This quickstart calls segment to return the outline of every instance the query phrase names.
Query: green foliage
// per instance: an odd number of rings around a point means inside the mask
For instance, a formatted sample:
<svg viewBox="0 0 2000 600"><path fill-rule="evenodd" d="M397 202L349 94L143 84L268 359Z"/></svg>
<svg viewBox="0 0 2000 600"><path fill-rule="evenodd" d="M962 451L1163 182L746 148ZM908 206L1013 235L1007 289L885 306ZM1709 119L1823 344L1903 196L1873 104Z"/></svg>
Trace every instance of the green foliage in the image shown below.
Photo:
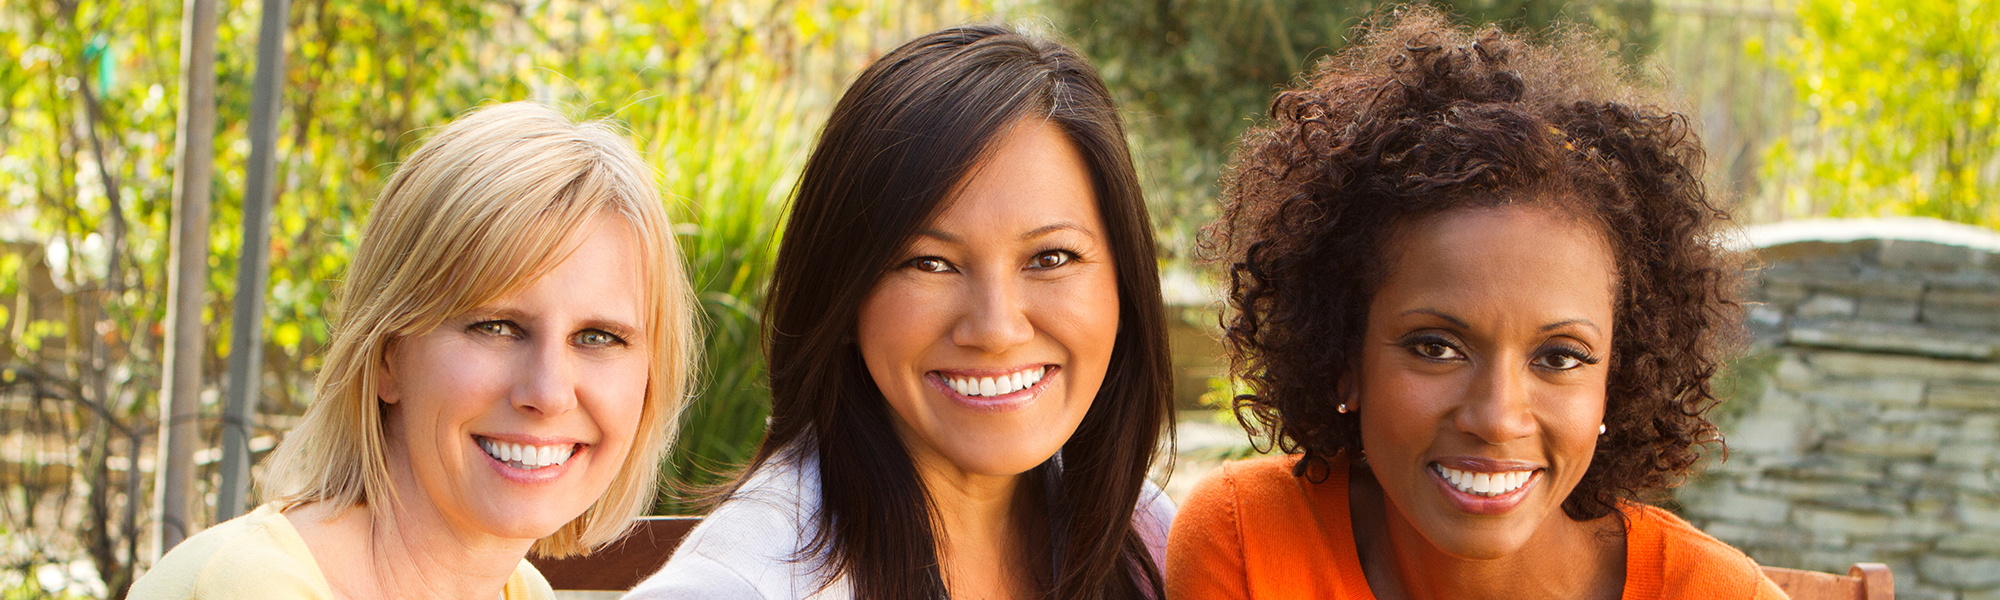
<svg viewBox="0 0 2000 600"><path fill-rule="evenodd" d="M963 0L908 5L889 1L555 0L519 3L466 0L294 0L290 14L265 319L263 420L253 435L278 437L305 406L333 316L335 292L373 198L394 166L434 127L481 103L533 99L628 123L634 141L656 166L706 317L705 367L667 476L682 487L716 482L715 472L746 460L761 435L767 410L757 318L783 203L826 112L855 70L912 36L985 13L988 3ZM113 596L122 596L138 561L126 542L144 537L151 476L127 478L126 464L154 444L175 145L181 1L5 0L0 7L0 318L0 433L21 432L20 406L59 407L44 433L79 451L34 457L30 466L75 464L79 477L28 490L10 482L0 503L0 528L37 532L0 545L0 560L11 570L90 557ZM214 387L222 380L238 248L248 118L260 3L222 3L218 36L218 116L204 380ZM28 480L25 463L0 462L8 482ZM201 427L213 443L216 406L206 405ZM690 507L670 494L660 509L679 512ZM212 492L203 471L194 491ZM53 510L14 510L23 502Z"/></svg>
<svg viewBox="0 0 2000 600"><path fill-rule="evenodd" d="M2000 3L1984 0L1914 0L1906 2L1874 2L1847 0L1802 0L1796 6L1799 32L1770 49L1759 40L1746 48L1753 57L1770 56L1789 74L1813 124L1807 131L1779 141L1769 149L1769 173L1792 214L1829 213L1834 216L1919 215L2000 228L2000 92Z"/></svg>
<svg viewBox="0 0 2000 600"><path fill-rule="evenodd" d="M1045 0L1061 27L1067 30L1080 51L1093 60L1130 116L1131 141L1168 258L1186 257L1192 248L1194 228L1211 219L1215 183L1236 137L1267 109L1275 88L1292 83L1295 74L1345 46L1354 27L1377 10L1396 4L1370 0ZM1496 23L1504 27L1540 30L1558 21L1589 23L1625 45L1627 56L1634 59L1654 44L1652 0L1573 3L1550 0L1460 0L1438 4L1464 15L1469 23Z"/></svg>

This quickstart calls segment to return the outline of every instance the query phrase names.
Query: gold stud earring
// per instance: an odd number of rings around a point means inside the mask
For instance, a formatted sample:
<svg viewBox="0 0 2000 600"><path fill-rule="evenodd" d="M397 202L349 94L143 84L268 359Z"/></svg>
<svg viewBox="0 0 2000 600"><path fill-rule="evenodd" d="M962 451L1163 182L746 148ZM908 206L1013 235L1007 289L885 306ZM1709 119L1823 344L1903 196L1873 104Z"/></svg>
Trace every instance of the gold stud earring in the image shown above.
<svg viewBox="0 0 2000 600"><path fill-rule="evenodd" d="M1345 414L1349 412L1348 404L1344 403L1340 403L1336 409L1338 413Z"/></svg>

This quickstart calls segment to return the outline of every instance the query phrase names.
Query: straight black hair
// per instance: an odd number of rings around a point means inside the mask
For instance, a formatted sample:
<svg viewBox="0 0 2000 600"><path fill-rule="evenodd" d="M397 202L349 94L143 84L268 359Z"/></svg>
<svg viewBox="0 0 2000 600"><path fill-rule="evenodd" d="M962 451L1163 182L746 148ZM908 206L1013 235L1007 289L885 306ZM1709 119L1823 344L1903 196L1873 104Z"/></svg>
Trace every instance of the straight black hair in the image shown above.
<svg viewBox="0 0 2000 600"><path fill-rule="evenodd" d="M913 40L879 59L860 75L836 106L801 176L779 250L763 321L773 406L767 436L743 478L794 445L819 454L822 507L806 559L824 560L826 581L845 574L859 598L925 600L945 598L930 498L892 424L891 409L867 371L854 339L860 307L922 227L937 216L1002 134L1021 119L1047 119L1069 137L1085 157L1115 263L1121 321L1105 381L1080 425L1055 458L1027 473L1015 506L1032 526L1020 532L1028 547L1042 548L1026 564L1053 565L1035 577L1046 598L1160 598L1163 579L1131 522L1156 448L1172 435L1170 364L1151 225L1116 108L1096 71L1072 50L1054 42L1030 38L999 24L951 27Z"/></svg>

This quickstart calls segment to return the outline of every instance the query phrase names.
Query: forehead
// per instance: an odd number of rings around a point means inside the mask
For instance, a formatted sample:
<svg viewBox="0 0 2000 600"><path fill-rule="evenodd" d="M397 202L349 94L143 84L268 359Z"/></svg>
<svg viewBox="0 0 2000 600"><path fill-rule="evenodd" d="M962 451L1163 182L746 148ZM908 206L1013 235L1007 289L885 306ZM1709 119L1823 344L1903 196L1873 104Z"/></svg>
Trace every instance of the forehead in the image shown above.
<svg viewBox="0 0 2000 600"><path fill-rule="evenodd" d="M1517 205L1453 210L1408 221L1393 229L1384 249L1385 269L1376 293L1377 300L1491 309L1611 313L1616 296L1617 271L1610 243L1599 225L1552 207Z"/></svg>
<svg viewBox="0 0 2000 600"><path fill-rule="evenodd" d="M642 307L656 299L653 282L657 270L639 226L621 212L606 209L594 213L568 229L551 219L513 227L510 235L488 236L485 249L472 249L460 258L463 262L438 275L433 293L456 300L433 317L438 319L512 299L547 278L587 276L602 281L630 282L635 288ZM494 273L502 276L482 281L468 273ZM577 273L575 267L587 267L587 273Z"/></svg>
<svg viewBox="0 0 2000 600"><path fill-rule="evenodd" d="M976 228L1033 229L1054 221L1068 221L1093 232L1102 230L1090 167L1075 144L1056 124L1040 119L1023 119L1004 132L936 218L932 227L949 231Z"/></svg>

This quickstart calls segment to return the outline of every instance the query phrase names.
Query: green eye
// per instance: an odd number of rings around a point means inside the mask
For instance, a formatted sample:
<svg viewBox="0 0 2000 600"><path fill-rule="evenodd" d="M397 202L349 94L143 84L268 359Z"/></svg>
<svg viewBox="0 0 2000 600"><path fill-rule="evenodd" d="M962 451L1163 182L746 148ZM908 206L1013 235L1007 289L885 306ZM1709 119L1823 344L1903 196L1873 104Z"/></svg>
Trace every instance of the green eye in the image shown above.
<svg viewBox="0 0 2000 600"><path fill-rule="evenodd" d="M470 328L474 331L488 335L499 336L514 336L518 335L518 330L510 323L503 321L486 321L473 324Z"/></svg>
<svg viewBox="0 0 2000 600"><path fill-rule="evenodd" d="M617 344L623 341L616 336L600 330L589 330L577 333L575 339L577 344L585 346L604 346Z"/></svg>

